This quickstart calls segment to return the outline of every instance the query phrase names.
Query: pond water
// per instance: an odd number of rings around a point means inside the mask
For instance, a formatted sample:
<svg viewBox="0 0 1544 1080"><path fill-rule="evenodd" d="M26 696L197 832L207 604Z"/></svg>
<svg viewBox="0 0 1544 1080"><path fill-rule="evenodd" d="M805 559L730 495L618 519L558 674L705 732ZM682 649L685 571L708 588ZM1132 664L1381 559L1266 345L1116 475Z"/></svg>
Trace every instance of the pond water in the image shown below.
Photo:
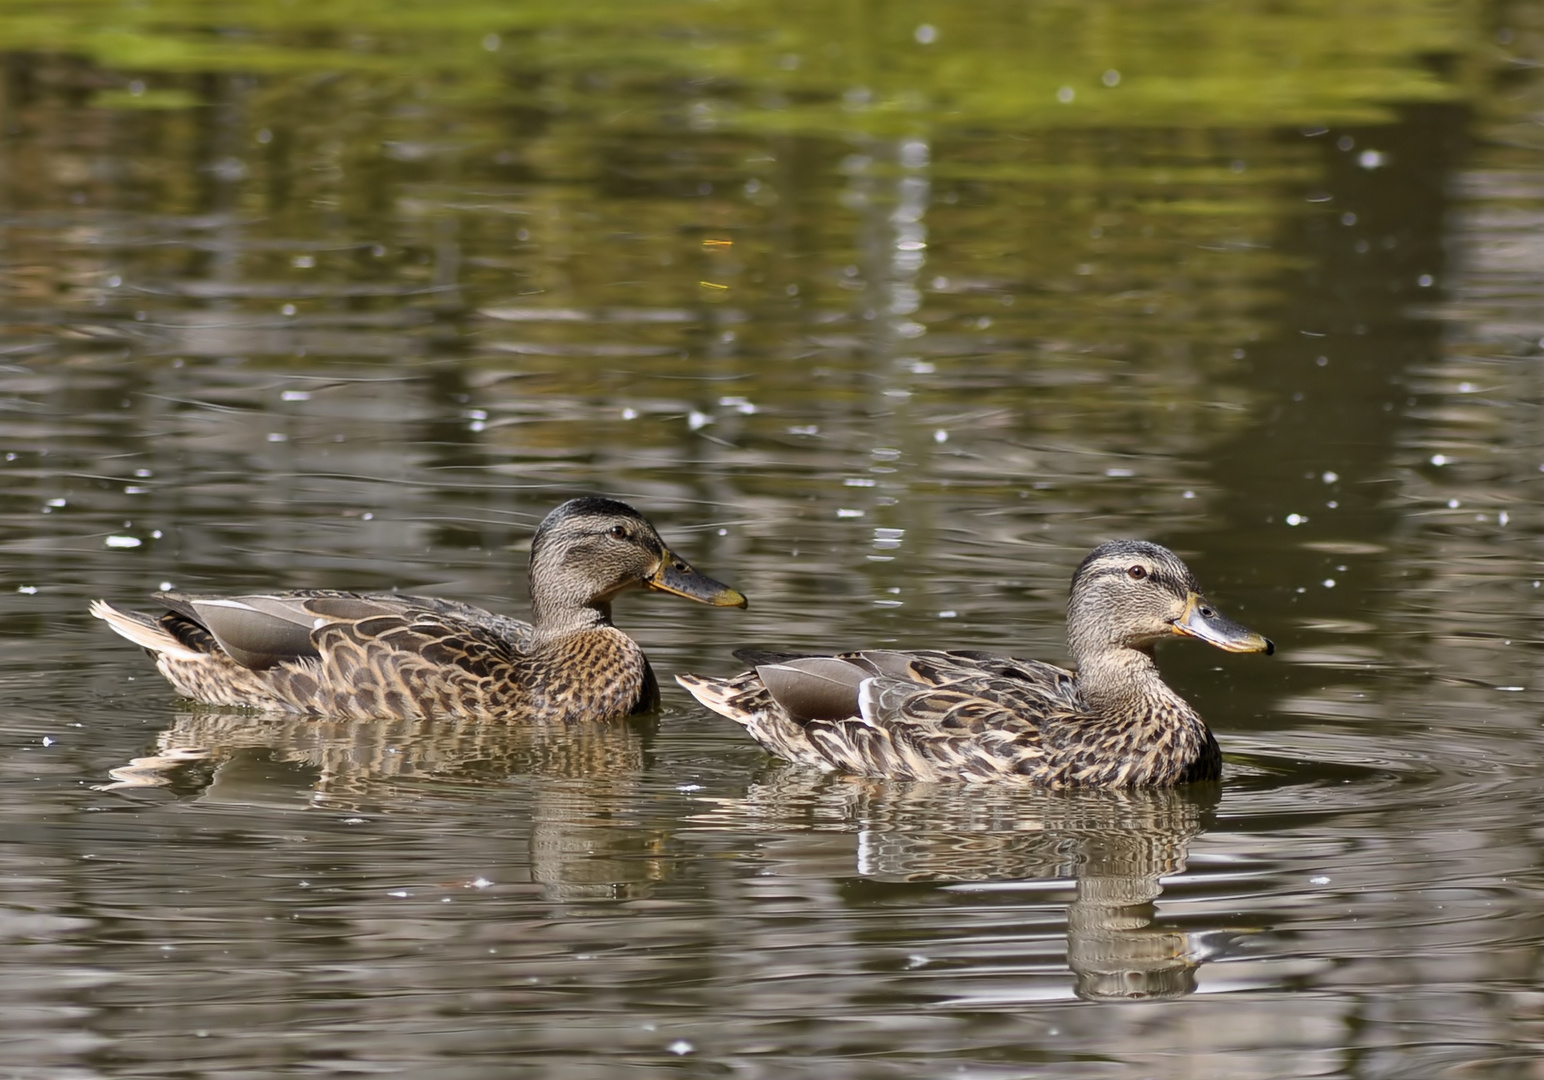
<svg viewBox="0 0 1544 1080"><path fill-rule="evenodd" d="M0 543L3 565L0 1073L38 1078L410 1075L414 1077L1533 1077L1544 1048L1544 512L1544 18L1535 4L1113 5L601 4L587 10L464 3L364 12L342 3L0 6ZM1174 546L1223 609L1278 643L1272 659L1175 646L1160 653L1165 676L1208 717L1227 757L1223 783L1168 792L1078 793L860 781L786 768L672 684L674 671L731 672L734 647L972 647L1063 662L1066 583L1088 549L1117 535ZM747 593L745 612L628 595L616 610L666 684L659 714L594 727L302 720L197 708L173 696L143 655L86 614L93 597L134 604L154 589L404 588L525 613L524 555L536 522L560 500L589 491L632 501L696 567Z"/></svg>

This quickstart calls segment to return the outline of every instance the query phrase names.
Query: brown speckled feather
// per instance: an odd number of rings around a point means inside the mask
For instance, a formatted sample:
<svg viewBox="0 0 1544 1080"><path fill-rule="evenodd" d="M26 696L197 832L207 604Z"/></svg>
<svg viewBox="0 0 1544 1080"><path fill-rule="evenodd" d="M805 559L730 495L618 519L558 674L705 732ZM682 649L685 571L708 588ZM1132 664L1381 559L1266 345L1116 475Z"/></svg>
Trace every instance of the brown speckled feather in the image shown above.
<svg viewBox="0 0 1544 1080"><path fill-rule="evenodd" d="M667 550L650 524L625 504L590 497L565 503L546 518L532 543L531 589L535 621L529 624L455 601L395 594L363 594L326 590L230 597L157 594L169 610L158 617L94 602L91 612L156 656L157 667L179 693L207 704L284 710L340 717L504 717L558 721L613 718L653 709L658 703L658 684L640 646L610 622L610 600L631 587L646 587L722 606L744 606L744 596L697 572Z"/></svg>
<svg viewBox="0 0 1544 1080"><path fill-rule="evenodd" d="M709 708L740 723L768 750L798 764L859 775L911 780L1026 781L1053 787L1166 786L1219 777L1221 752L1205 723L1186 702L1163 683L1152 660L1152 643L1165 636L1191 636L1231 651L1272 651L1270 642L1217 614L1201 596L1187 568L1167 549L1137 541L1117 541L1095 550L1078 570L1069 607L1069 634L1079 674L1044 663L974 652L880 650L816 657L746 652L755 668L726 680L682 675L677 681Z"/></svg>
<svg viewBox="0 0 1544 1080"><path fill-rule="evenodd" d="M613 717L650 709L657 705L657 685L643 652L627 635L612 626L601 626L534 643L527 625L517 638L499 634L494 617L449 619L435 611L409 607L353 621L326 623L310 633L316 655L287 660L259 672L241 666L224 654L208 632L175 612L160 620L184 644L201 639L212 647L195 660L159 653L158 668L180 694L210 704L234 706L262 705L337 717L517 716L555 720ZM368 595L329 593L365 601Z"/></svg>

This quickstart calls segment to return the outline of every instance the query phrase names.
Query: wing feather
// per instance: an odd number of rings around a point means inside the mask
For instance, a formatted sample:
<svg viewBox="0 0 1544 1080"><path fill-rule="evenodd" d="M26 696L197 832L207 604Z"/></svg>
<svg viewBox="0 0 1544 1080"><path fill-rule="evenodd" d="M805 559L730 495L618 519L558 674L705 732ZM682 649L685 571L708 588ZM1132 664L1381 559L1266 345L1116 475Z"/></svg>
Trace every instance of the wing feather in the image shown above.
<svg viewBox="0 0 1544 1080"><path fill-rule="evenodd" d="M738 655L762 666L725 681L685 675L677 680L709 708L740 723L769 750L792 761L864 775L926 780L950 777L984 781L1043 772L1060 747L1094 718L1088 713L1072 673L1049 664L979 652L870 650L825 657L743 650Z"/></svg>

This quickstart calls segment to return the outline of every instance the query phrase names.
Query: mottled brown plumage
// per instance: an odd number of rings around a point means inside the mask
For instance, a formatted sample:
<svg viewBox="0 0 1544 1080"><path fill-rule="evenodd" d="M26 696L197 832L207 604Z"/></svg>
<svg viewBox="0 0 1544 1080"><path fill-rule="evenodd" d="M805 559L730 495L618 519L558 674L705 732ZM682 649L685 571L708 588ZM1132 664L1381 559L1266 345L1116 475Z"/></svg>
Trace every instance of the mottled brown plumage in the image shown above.
<svg viewBox="0 0 1544 1080"><path fill-rule="evenodd" d="M225 598L168 593L156 594L169 610L160 615L124 610L96 600L90 610L123 636L151 651L161 672L179 693L206 704L283 710L341 717L461 716L551 720L607 719L653 709L659 700L657 682L640 646L611 623L611 601L627 589L643 587L719 606L746 606L742 594L696 571L668 550L651 524L627 504L591 496L569 501L548 514L532 541L530 577L533 622L527 623L459 602L427 597L318 590Z"/></svg>
<svg viewBox="0 0 1544 1080"><path fill-rule="evenodd" d="M1152 654L1157 641L1176 636L1194 637L1231 652L1273 652L1272 642L1219 615L1203 598L1191 572L1171 551L1145 541L1117 540L1098 547L1075 573L1068 608L1068 634L1077 674L1048 664L975 652L873 650L824 657L739 651L754 669L725 680L684 674L676 680L708 708L740 723L767 749L795 763L865 776L915 780L1026 781L1053 787L1165 786L1218 778L1222 762L1215 739L1194 709L1162 681Z"/></svg>

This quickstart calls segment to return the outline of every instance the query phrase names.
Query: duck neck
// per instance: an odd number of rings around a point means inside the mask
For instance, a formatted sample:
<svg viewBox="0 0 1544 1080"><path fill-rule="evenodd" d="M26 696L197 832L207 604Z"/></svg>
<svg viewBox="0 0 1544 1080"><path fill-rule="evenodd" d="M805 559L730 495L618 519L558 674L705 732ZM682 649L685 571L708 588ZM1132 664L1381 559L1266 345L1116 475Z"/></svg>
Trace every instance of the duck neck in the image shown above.
<svg viewBox="0 0 1544 1080"><path fill-rule="evenodd" d="M1143 717L1163 713L1189 714L1192 710L1183 699L1163 682L1151 649L1127 648L1094 651L1091 655L1078 657L1078 686L1083 697L1094 713L1114 717Z"/></svg>
<svg viewBox="0 0 1544 1080"><path fill-rule="evenodd" d="M612 626L611 602L607 601L586 601L541 588L533 581L531 594L532 608L532 623L537 641L548 641L606 627Z"/></svg>

